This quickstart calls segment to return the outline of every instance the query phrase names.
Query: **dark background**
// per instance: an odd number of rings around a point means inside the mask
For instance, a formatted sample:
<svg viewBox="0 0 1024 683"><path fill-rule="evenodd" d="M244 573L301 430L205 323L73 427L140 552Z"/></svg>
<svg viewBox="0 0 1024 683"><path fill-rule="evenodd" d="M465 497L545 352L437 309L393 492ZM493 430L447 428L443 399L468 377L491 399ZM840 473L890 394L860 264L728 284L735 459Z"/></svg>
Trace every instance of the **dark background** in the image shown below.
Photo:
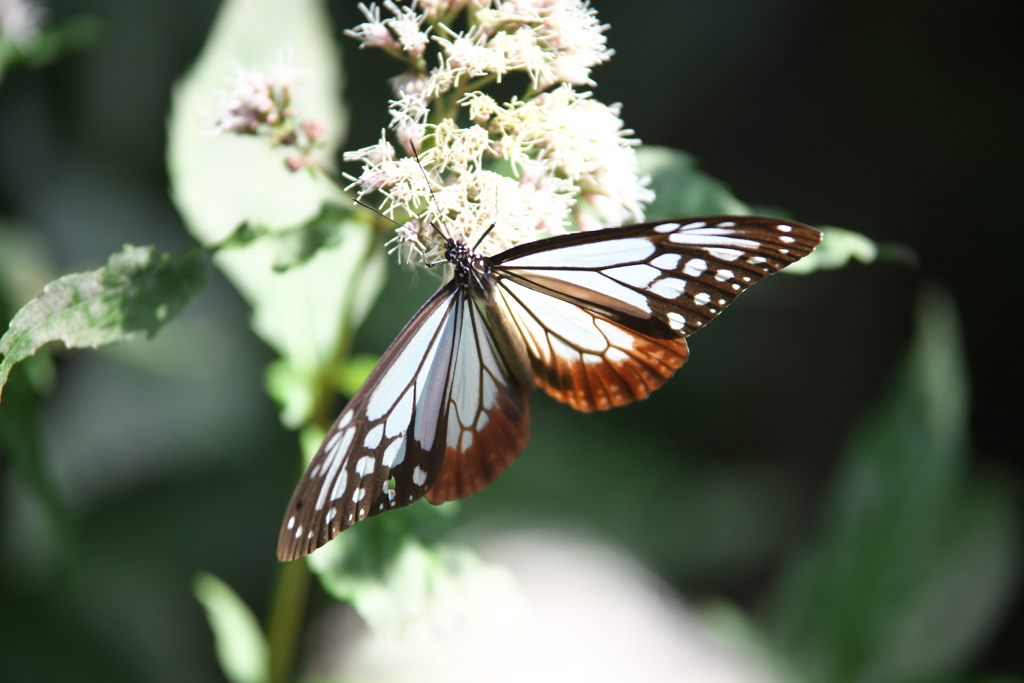
<svg viewBox="0 0 1024 683"><path fill-rule="evenodd" d="M921 265L858 265L806 279L778 277L760 285L692 343L692 363L651 400L599 419L617 434L612 457L650 475L648 494L618 500L604 459L590 457L595 423L539 396L534 401L533 443L506 478L464 506L465 516L592 526L627 546L691 599L720 594L753 610L782 559L814 531L815 516L847 432L882 392L911 336L913 305L922 281L947 287L961 310L971 380L974 468L1021 481L1019 369L1020 307L1011 294L1022 244L1018 222L1022 152L1022 54L1014 2L811 2L807 0L731 0L723 2L595 3L617 56L593 72L600 100L624 103L623 118L644 142L688 150L747 203L783 207L799 221L847 228L914 249ZM188 587L195 570L206 569L224 578L261 614L274 570L272 548L295 468L296 447L262 390L262 371L272 354L247 332L245 305L220 278L156 342L154 354L121 350L63 355L58 382L41 415L48 460L76 520L79 558L74 579L63 579L40 517L4 468L0 487L4 554L0 637L15 660L45 662L51 652L71 651L76 677L133 680L163 661L197 680L215 680L211 641ZM164 131L172 85L199 52L218 4L212 1L150 2L50 2L55 19L85 13L104 20L96 47L40 71L14 70L0 86L0 214L26 223L42 238L57 274L96 268L125 241L175 252L191 244L167 196ZM393 64L380 53L355 53L353 41L343 38L353 127L346 148L358 148L378 139ZM605 505L656 509L664 476L686 480L693 519L641 532L587 514ZM376 314L360 333L359 350L380 352L430 289L430 281L411 291L408 276L396 270ZM1024 673L1024 609L1020 596L970 669L974 674ZM362 20L353 2L333 2L337 34ZM177 365L158 367L152 357L170 354Z"/></svg>

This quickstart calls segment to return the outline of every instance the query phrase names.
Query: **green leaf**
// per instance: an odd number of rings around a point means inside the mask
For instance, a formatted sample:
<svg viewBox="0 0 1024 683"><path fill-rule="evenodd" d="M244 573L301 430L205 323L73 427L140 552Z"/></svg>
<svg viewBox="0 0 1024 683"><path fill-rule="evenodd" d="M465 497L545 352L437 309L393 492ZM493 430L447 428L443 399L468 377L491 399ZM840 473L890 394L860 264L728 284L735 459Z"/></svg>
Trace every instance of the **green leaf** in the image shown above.
<svg viewBox="0 0 1024 683"><path fill-rule="evenodd" d="M880 644L879 650L864 678L875 681L939 680L944 676L961 672L984 645L989 642L1012 604L1020 571L1021 558L1018 540L1021 536L1019 493L1010 479L989 476L970 483L944 521L938 547L932 564L904 613Z"/></svg>
<svg viewBox="0 0 1024 683"><path fill-rule="evenodd" d="M43 365L45 374L52 374L52 359L47 355L41 354L25 360L11 375L6 388L7 397L0 411L0 454L9 460L18 479L35 498L45 515L51 534L60 553L65 577L72 578L77 562L77 541L73 519L43 458L43 448L38 427L37 415L40 396L36 388L39 384L31 379L33 374L40 374L38 367Z"/></svg>
<svg viewBox="0 0 1024 683"><path fill-rule="evenodd" d="M888 642L921 602L925 584L934 577L950 533L947 522L954 517L967 455L967 379L955 310L947 296L931 290L921 297L916 335L909 355L889 392L855 434L847 448L817 543L786 571L781 592L776 601L776 630L785 651L803 665L811 681L862 681L887 650Z"/></svg>
<svg viewBox="0 0 1024 683"><path fill-rule="evenodd" d="M277 254L273 267L277 271L281 272L308 262L319 250L339 246L343 239L343 227L353 214L352 209L332 204L324 204L320 213L308 222L296 229L281 231L275 235L275 249Z"/></svg>
<svg viewBox="0 0 1024 683"><path fill-rule="evenodd" d="M651 176L651 188L656 192L656 200L647 209L646 214L649 220L666 220L699 216L762 214L789 217L777 209L756 208L742 202L731 193L726 185L700 170L694 157L688 153L663 147L643 146L637 151L641 173ZM842 268L852 259L869 265L883 254L890 260L913 261L906 249L895 246L882 247L862 234L836 227L822 228L824 238L822 243L811 255L784 269L789 274L808 274L816 271Z"/></svg>
<svg viewBox="0 0 1024 683"><path fill-rule="evenodd" d="M259 227L259 231L291 231L295 226L316 225L333 235L320 240L319 251L293 249L290 257L282 258L281 244L259 239L246 248L220 250L215 261L254 309L253 327L259 336L306 375L315 376L332 361L349 323L358 323L379 289L383 262L369 248L375 241L371 229L334 207L350 202L337 187L321 176L287 171L283 163L284 151L273 149L261 138L209 134L219 101L238 67L266 69L282 58L284 46L289 46L288 59L300 73L292 104L299 117L319 117L327 126L321 158L328 167L346 129L346 114L341 105L341 61L324 4L316 0L299 0L284 7L275 0L230 0L224 3L199 59L175 90L169 133L168 159L173 197L192 234L204 244L218 244L245 222ZM303 232L299 243L318 231ZM299 264L282 273L281 266Z"/></svg>
<svg viewBox="0 0 1024 683"><path fill-rule="evenodd" d="M786 272L792 274L807 274L821 270L833 270L845 267L852 259L864 264L870 264L879 258L880 246L866 236L856 232L836 227L821 227L824 237L820 246L810 255L786 268Z"/></svg>
<svg viewBox="0 0 1024 683"><path fill-rule="evenodd" d="M225 582L210 573L199 573L193 584L193 595L206 611L207 619L214 636L217 659L226 678L232 683L264 683L269 681L269 649L259 622L246 604Z"/></svg>
<svg viewBox="0 0 1024 683"><path fill-rule="evenodd" d="M352 357L335 375L335 383L339 391L346 396L353 396L363 384L379 361L379 356L372 354L361 354Z"/></svg>
<svg viewBox="0 0 1024 683"><path fill-rule="evenodd" d="M106 266L97 270L64 276L48 284L41 295L24 306L15 316L0 341L0 391L15 364L33 355L42 345L60 340L68 348L96 347L117 342L150 337L178 312L205 284L207 275L207 253L200 249L173 256L160 253L153 248L126 245L110 257Z"/></svg>
<svg viewBox="0 0 1024 683"><path fill-rule="evenodd" d="M641 175L649 175L656 199L645 212L649 220L666 220L696 216L729 215L747 215L755 213L752 208L735 197L728 189L726 185L700 170L694 157L688 153L664 147L643 146L638 149L638 161Z"/></svg>
<svg viewBox="0 0 1024 683"><path fill-rule="evenodd" d="M505 568L486 563L470 547L442 538L451 524L453 505L435 506L418 504L369 519L351 528L309 557L309 567L319 578L324 589L336 598L350 603L375 632L398 635L425 624L437 626L451 625L475 610L500 609L514 603L520 597L514 579Z"/></svg>

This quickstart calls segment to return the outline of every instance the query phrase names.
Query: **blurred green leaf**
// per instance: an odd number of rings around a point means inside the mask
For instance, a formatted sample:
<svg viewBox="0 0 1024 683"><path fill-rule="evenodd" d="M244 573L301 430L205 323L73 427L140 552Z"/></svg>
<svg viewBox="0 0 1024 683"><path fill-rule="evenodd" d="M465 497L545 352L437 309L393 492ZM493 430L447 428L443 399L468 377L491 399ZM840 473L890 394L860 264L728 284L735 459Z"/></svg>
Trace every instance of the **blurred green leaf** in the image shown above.
<svg viewBox="0 0 1024 683"><path fill-rule="evenodd" d="M834 227L821 228L824 235L822 243L810 255L786 268L786 272L792 274L806 274L822 270L832 270L845 267L852 259L864 264L872 264L879 257L879 245L864 235L846 229Z"/></svg>
<svg viewBox="0 0 1024 683"><path fill-rule="evenodd" d="M1000 502L998 511L979 512L976 502L960 493L968 449L967 406L968 383L954 307L947 295L929 289L921 296L915 340L896 382L851 440L826 511L819 539L786 573L775 606L777 636L792 658L803 665L811 681L903 680L911 672L922 675L959 664L978 635L992 624L995 596L1003 594L1016 559L1009 553L996 551L1007 535L1005 516L1013 506ZM916 626L948 598L949 581L996 581L981 591L984 615L962 623L911 652L906 642L896 657L893 649L899 638L911 638ZM956 548L985 553L978 565L957 558ZM892 672L893 678L876 673Z"/></svg>
<svg viewBox="0 0 1024 683"><path fill-rule="evenodd" d="M645 210L649 220L665 220L698 216L763 214L788 217L785 212L747 205L736 198L726 185L700 170L694 157L688 153L663 147L643 146L637 151L641 174L651 175L651 188L656 192L656 200ZM848 264L851 259L867 264L874 262L879 256L880 246L865 236L843 228L829 227L823 229L825 236L821 245L809 256L785 269L789 274L806 274L822 270L838 269ZM906 250L888 246L887 253L891 260L908 260Z"/></svg>
<svg viewBox="0 0 1024 683"><path fill-rule="evenodd" d="M942 534L933 564L908 608L884 641L865 679L875 681L936 680L960 673L968 661L993 635L1005 612L1010 609L1020 573L1020 510L1018 494L1008 479L985 478L970 484L944 521Z"/></svg>
<svg viewBox="0 0 1024 683"><path fill-rule="evenodd" d="M0 316L8 320L15 310L38 294L49 281L55 279L56 273L47 248L38 231L28 226L0 219Z"/></svg>
<svg viewBox="0 0 1024 683"><path fill-rule="evenodd" d="M275 271L281 272L306 263L321 249L337 246L342 240L344 222L352 216L354 209L328 203L323 206L319 215L297 227L281 229L245 222L240 226L224 241L219 245L220 250L244 247L260 241L270 243L276 255L273 266Z"/></svg>
<svg viewBox="0 0 1024 683"><path fill-rule="evenodd" d="M0 32L0 81L11 66L23 64L33 68L38 68L54 62L69 52L89 48L95 43L99 35L101 23L97 18L81 16L71 18L44 28L35 34L23 36L14 36Z"/></svg>
<svg viewBox="0 0 1024 683"><path fill-rule="evenodd" d="M42 509L57 547L60 551L65 575L71 577L77 558L77 542L74 525L71 514L59 493L50 471L43 458L42 444L38 427L37 414L40 396L31 377L35 366L53 367L49 355L40 354L25 361L11 375L6 390L6 398L0 409L0 454L9 460L20 481L35 498Z"/></svg>
<svg viewBox="0 0 1024 683"><path fill-rule="evenodd" d="M230 79L239 67L265 69L285 57L300 72L292 104L299 117L315 116L324 122L327 130L321 155L328 167L345 132L347 116L341 104L341 58L334 41L329 14L319 0L300 0L285 7L273 0L230 0L224 4L198 61L176 89L169 133L168 159L174 198L193 235L205 244L217 244L246 221L261 230L290 232L296 226L313 226L276 241L257 240L247 247L219 251L216 262L254 309L253 326L257 334L290 363L300 376L316 377L333 362L350 326L359 324L378 292L384 275L383 255L370 228L336 207L349 201L337 187L321 176L287 171L282 161L285 153L259 138L209 134L222 93L231 87Z"/></svg>
<svg viewBox="0 0 1024 683"><path fill-rule="evenodd" d="M41 295L24 306L11 321L7 331L0 340L0 392L13 365L31 356L47 342L62 341L67 348L96 347L117 342L150 337L175 315L205 284L207 276L207 253L200 249L173 256L160 253L153 248L125 245L120 252L113 254L105 267L92 271L64 276L48 284Z"/></svg>
<svg viewBox="0 0 1024 683"><path fill-rule="evenodd" d="M309 557L309 567L319 578L324 589L336 598L350 603L375 632L400 634L425 624L440 626L451 625L471 611L517 600L519 593L511 574L504 568L486 563L468 546L442 538L452 526L453 505L435 506L417 504L397 511L364 520Z"/></svg>
<svg viewBox="0 0 1024 683"><path fill-rule="evenodd" d="M363 384L379 361L379 356L372 354L361 354L352 357L336 374L335 383L339 391L346 396L353 396Z"/></svg>
<svg viewBox="0 0 1024 683"><path fill-rule="evenodd" d="M301 368L297 368L286 359L282 358L271 362L267 367L264 378L264 387L267 392L281 408L280 417L282 424L293 430L307 423L313 414L316 398L314 394L315 379Z"/></svg>
<svg viewBox="0 0 1024 683"><path fill-rule="evenodd" d="M226 678L232 683L266 683L269 679L269 650L259 622L250 609L231 587L211 573L200 573L193 583L193 594L206 611L207 619L214 636L217 659Z"/></svg>
<svg viewBox="0 0 1024 683"><path fill-rule="evenodd" d="M278 234L276 247L277 255L273 266L276 271L284 271L307 262L321 249L335 247L342 242L343 234L342 230L346 220L350 219L353 213L352 209L332 204L325 204L318 215L297 229L283 231Z"/></svg>
<svg viewBox="0 0 1024 683"><path fill-rule="evenodd" d="M656 193L656 200L645 209L648 220L667 220L694 216L731 215L743 215L755 213L752 208L735 197L726 185L700 170L694 157L686 152L658 146L643 146L638 149L638 160L641 176L649 175L651 179L650 187Z"/></svg>

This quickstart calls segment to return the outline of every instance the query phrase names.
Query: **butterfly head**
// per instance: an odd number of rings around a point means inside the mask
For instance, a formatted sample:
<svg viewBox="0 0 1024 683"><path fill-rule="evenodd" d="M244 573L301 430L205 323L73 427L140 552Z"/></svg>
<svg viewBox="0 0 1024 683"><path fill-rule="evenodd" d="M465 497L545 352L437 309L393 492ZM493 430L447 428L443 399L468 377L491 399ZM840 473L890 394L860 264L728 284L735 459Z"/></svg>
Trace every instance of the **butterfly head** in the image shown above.
<svg viewBox="0 0 1024 683"><path fill-rule="evenodd" d="M470 286L483 287L485 278L489 270L489 258L479 254L462 239L457 237L445 239L444 260L452 266L454 271L454 279L462 286Z"/></svg>

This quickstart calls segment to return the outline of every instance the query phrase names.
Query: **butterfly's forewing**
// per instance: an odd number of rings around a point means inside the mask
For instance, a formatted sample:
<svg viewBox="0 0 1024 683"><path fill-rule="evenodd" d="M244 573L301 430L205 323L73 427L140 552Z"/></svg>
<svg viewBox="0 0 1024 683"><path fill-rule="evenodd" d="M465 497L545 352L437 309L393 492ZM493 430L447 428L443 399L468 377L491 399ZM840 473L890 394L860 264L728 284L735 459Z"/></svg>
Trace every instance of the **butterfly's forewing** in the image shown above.
<svg viewBox="0 0 1024 683"><path fill-rule="evenodd" d="M514 383L486 333L473 301L451 281L425 304L385 352L375 369L338 417L297 486L286 513L279 536L277 555L282 561L294 560L311 552L360 519L412 503L428 492L433 503L461 497L484 487L507 467L526 444L528 420L526 392Z"/></svg>
<svg viewBox="0 0 1024 683"><path fill-rule="evenodd" d="M373 372L336 420L298 484L289 504L279 536L277 555L283 561L304 556L331 539L359 519L408 504L423 496L436 477L444 454L446 398L450 390L450 365L461 323L459 294L454 286L447 286L434 295L419 311L383 355Z"/></svg>
<svg viewBox="0 0 1024 683"><path fill-rule="evenodd" d="M821 232L802 224L763 217L717 217L686 221L647 224L561 236L515 247L492 259L497 289L511 320L530 350L535 380L549 395L580 410L602 410L639 400L664 383L688 358L684 337L704 326L754 282L809 254L821 240Z"/></svg>

